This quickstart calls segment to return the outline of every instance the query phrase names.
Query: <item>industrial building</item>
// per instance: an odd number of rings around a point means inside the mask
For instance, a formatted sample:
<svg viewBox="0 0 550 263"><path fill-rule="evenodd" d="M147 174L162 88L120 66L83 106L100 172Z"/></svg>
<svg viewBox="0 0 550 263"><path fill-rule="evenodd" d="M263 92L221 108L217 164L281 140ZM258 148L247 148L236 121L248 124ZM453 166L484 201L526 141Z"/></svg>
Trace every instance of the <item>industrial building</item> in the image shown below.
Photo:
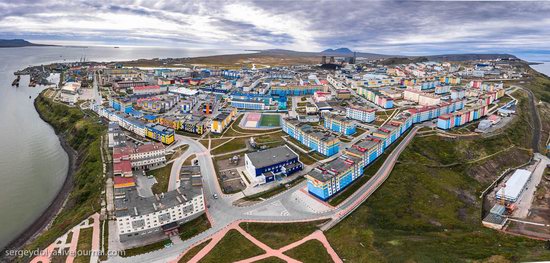
<svg viewBox="0 0 550 263"><path fill-rule="evenodd" d="M274 181L276 176L287 176L302 169L303 167L299 159L298 155L287 146L280 146L277 147L255 152L245 154L245 167L248 177L253 184L262 184Z"/></svg>
<svg viewBox="0 0 550 263"><path fill-rule="evenodd" d="M517 201L525 189L525 187L531 179L531 172L527 170L521 169L517 169L507 181L506 180L505 186L498 190L495 197L499 200L504 200L507 202L513 203Z"/></svg>

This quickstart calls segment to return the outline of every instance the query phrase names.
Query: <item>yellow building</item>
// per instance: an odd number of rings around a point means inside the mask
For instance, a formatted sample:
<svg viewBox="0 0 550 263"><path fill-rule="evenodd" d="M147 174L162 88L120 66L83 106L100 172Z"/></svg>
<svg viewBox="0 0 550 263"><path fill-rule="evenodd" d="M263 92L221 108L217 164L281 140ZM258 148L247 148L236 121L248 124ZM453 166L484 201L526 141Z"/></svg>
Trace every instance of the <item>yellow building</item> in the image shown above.
<svg viewBox="0 0 550 263"><path fill-rule="evenodd" d="M222 112L212 119L211 128L211 132L221 134L228 127L232 120L232 116L234 116L235 115L231 113L233 112Z"/></svg>

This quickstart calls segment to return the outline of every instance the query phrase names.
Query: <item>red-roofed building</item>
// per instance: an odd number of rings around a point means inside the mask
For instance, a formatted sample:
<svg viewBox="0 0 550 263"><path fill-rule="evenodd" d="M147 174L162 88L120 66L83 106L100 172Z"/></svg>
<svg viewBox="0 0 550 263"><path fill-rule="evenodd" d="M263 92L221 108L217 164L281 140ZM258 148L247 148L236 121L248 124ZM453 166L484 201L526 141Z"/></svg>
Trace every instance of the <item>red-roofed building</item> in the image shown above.
<svg viewBox="0 0 550 263"><path fill-rule="evenodd" d="M145 86L137 86L133 87L133 93L137 95L138 95L159 94L167 91L167 89L166 87L162 87L158 85L147 85Z"/></svg>
<svg viewBox="0 0 550 263"><path fill-rule="evenodd" d="M113 162L113 174L116 176L128 177L132 177L132 166L130 161L128 160L120 160L116 162Z"/></svg>
<svg viewBox="0 0 550 263"><path fill-rule="evenodd" d="M130 167L134 170L141 169L149 169L157 167L161 167L165 165L166 161L165 155L166 153L165 146L161 143L153 142L155 143L149 143L137 146L137 145L118 147L113 147L113 166L120 169L116 170L114 167L115 172L120 171L121 173L126 172L126 165L122 166L122 165L118 163L122 163L126 161L130 163Z"/></svg>
<svg viewBox="0 0 550 263"><path fill-rule="evenodd" d="M117 189L130 187L134 187L136 185L134 177L125 177L115 176L114 179L114 188Z"/></svg>

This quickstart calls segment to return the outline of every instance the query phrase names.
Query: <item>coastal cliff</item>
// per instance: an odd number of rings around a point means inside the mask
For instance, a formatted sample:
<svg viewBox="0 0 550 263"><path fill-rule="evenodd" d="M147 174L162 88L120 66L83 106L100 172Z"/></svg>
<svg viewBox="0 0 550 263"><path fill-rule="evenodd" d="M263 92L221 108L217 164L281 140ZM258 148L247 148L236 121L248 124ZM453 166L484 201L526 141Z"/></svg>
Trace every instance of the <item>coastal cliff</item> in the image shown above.
<svg viewBox="0 0 550 263"><path fill-rule="evenodd" d="M68 175L62 188L50 206L39 219L8 247L15 248L23 247L28 250L43 249L68 230L101 208L101 193L104 184L103 171L100 148L102 135L106 129L97 116L92 111L83 111L75 107L71 107L55 102L48 98L44 97L44 91L34 100L34 105L41 118L52 126L59 138L62 146L68 154L70 161ZM31 258L18 258L18 262L27 262ZM45 230L44 225L48 225Z"/></svg>

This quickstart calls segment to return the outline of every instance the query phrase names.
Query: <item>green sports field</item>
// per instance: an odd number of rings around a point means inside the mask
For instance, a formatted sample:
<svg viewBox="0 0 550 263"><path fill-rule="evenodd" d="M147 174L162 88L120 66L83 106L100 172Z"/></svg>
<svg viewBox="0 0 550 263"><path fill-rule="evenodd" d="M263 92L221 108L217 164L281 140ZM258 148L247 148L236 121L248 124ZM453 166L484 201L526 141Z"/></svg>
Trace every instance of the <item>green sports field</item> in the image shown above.
<svg viewBox="0 0 550 263"><path fill-rule="evenodd" d="M260 127L279 127L280 125L280 115L274 114L262 114L261 117L259 124Z"/></svg>

